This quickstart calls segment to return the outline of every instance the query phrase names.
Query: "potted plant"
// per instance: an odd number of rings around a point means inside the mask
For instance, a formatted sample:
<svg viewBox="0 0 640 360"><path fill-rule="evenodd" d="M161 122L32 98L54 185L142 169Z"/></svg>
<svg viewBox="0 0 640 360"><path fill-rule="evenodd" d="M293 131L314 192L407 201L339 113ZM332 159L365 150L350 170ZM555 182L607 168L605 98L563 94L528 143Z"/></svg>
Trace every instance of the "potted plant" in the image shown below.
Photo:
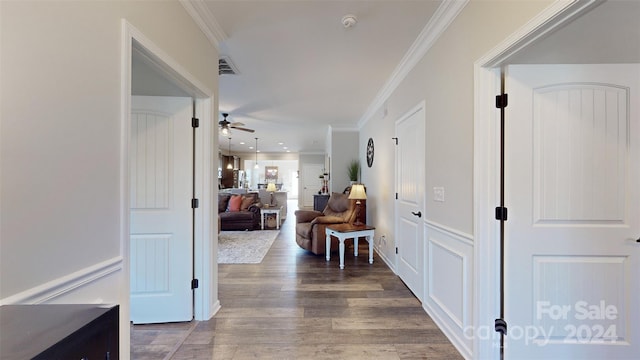
<svg viewBox="0 0 640 360"><path fill-rule="evenodd" d="M352 184L358 181L358 179L360 172L360 164L359 160L358 160L353 159L348 165L348 170L347 168L348 174L349 180L350 180Z"/></svg>

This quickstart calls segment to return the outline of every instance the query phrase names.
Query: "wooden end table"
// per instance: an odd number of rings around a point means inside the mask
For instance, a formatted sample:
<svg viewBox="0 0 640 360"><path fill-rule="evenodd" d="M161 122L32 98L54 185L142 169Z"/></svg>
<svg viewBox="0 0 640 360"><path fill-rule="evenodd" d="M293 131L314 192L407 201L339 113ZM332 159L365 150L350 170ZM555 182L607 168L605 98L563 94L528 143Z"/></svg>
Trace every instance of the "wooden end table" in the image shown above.
<svg viewBox="0 0 640 360"><path fill-rule="evenodd" d="M336 224L327 226L325 231L326 235L326 261L330 261L331 241L331 235L339 239L339 265L340 269L344 269L344 256L345 248L344 241L350 238L354 238L354 256L358 257L358 237L365 237L369 245L369 263L373 265L373 249L374 227L363 224L364 225L344 224Z"/></svg>
<svg viewBox="0 0 640 360"><path fill-rule="evenodd" d="M280 229L280 216L282 208L282 206L271 206L267 208L263 207L262 207L260 211L261 211L261 229L264 230L264 225L266 216L269 214L275 214L276 216L276 229Z"/></svg>

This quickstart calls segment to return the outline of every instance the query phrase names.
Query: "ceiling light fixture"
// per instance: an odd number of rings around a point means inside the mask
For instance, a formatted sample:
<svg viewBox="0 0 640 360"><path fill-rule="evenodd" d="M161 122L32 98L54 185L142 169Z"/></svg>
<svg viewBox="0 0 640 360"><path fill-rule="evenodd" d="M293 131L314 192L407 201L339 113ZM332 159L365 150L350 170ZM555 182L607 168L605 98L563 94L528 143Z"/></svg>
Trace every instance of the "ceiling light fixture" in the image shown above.
<svg viewBox="0 0 640 360"><path fill-rule="evenodd" d="M357 24L357 19L355 15L348 14L343 17L341 21L345 29L347 29L353 27Z"/></svg>

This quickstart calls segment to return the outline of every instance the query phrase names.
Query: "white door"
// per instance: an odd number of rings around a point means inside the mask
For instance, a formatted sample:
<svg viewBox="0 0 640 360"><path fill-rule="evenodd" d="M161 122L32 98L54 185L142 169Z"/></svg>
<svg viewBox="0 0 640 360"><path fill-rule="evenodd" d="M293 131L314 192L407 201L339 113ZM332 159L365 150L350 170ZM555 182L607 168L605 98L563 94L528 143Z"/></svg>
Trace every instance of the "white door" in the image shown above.
<svg viewBox="0 0 640 360"><path fill-rule="evenodd" d="M192 102L191 98L159 97L144 97L134 96L132 100L132 122L130 152L130 210L131 214L130 245L131 270L130 274L131 320L135 323L149 323L187 321L192 320L192 292L191 288L192 266L192 211L191 207L192 189L192 130L191 126Z"/></svg>
<svg viewBox="0 0 640 360"><path fill-rule="evenodd" d="M425 278L424 233L423 219L424 214L425 150L424 142L425 138L425 118L424 109L421 107L412 111L396 123L396 136L398 140L396 159L397 189L398 198L396 202L396 221L397 271L399 276L419 300L423 300Z"/></svg>
<svg viewBox="0 0 640 360"><path fill-rule="evenodd" d="M313 199L313 195L318 193L322 187L319 175L323 174L324 168L323 164L303 164L302 168L303 196L303 207L313 207L314 204Z"/></svg>
<svg viewBox="0 0 640 360"><path fill-rule="evenodd" d="M524 65L508 67L506 82L509 103L506 109L506 205L508 209L506 228L505 319L509 325L505 353L508 359L636 359L640 353L640 244L635 241L640 235L640 113L640 67L635 65Z"/></svg>

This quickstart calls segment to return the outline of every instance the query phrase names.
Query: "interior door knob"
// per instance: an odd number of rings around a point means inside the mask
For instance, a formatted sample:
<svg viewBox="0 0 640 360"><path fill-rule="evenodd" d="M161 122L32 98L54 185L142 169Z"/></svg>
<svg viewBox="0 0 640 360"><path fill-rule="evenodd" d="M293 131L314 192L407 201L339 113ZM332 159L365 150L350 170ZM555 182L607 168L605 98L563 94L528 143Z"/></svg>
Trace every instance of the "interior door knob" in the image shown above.
<svg viewBox="0 0 640 360"><path fill-rule="evenodd" d="M416 214L416 212L411 212L413 215L418 217L421 218L421 213L419 210ZM640 242L640 239L639 240Z"/></svg>
<svg viewBox="0 0 640 360"><path fill-rule="evenodd" d="M638 242L640 243L640 238L639 238L635 241Z"/></svg>

